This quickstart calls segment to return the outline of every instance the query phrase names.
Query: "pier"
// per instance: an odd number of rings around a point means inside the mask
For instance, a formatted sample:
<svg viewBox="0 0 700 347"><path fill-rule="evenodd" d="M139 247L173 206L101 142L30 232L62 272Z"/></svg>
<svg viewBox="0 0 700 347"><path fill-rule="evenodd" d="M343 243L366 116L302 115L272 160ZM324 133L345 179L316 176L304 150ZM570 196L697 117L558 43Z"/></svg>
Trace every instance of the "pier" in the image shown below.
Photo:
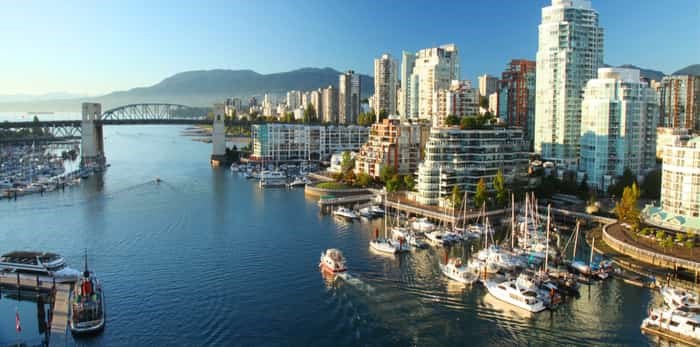
<svg viewBox="0 0 700 347"><path fill-rule="evenodd" d="M386 199L385 204L387 208L393 209L407 214L420 216L443 223L455 225L461 223L465 220L474 220L481 215L480 209L468 209L466 215L459 210L447 209L434 206L420 205L413 201L401 197L397 195L389 195ZM490 210L485 211L485 217L492 217L505 216L511 212L511 208L509 207L504 209ZM497 220L490 221L494 224Z"/></svg>
<svg viewBox="0 0 700 347"><path fill-rule="evenodd" d="M49 341L54 341L49 345L64 345L67 332L69 311L69 299L71 287L68 283L56 283L51 280L43 280L38 276L22 276L18 274L0 273L0 287L6 289L22 291L29 291L48 294L50 301L51 313L49 317L50 335Z"/></svg>

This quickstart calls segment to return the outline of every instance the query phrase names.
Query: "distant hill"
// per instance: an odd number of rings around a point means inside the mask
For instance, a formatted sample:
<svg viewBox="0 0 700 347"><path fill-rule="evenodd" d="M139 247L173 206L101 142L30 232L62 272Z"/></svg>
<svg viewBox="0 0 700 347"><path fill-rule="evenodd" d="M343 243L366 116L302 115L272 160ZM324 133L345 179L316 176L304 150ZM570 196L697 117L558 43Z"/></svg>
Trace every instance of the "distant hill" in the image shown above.
<svg viewBox="0 0 700 347"><path fill-rule="evenodd" d="M700 64L694 64L688 66L673 73L672 75L696 75L700 76Z"/></svg>
<svg viewBox="0 0 700 347"><path fill-rule="evenodd" d="M649 80L653 80L660 81L665 75L665 73L656 70L641 68L631 64L623 64L625 65L621 65L618 67L627 68L631 68L640 70L640 75L644 78L648 78Z"/></svg>
<svg viewBox="0 0 700 347"><path fill-rule="evenodd" d="M103 96L78 98L74 99L28 102L20 102L0 103L0 110L25 111L29 109L37 111L79 111L81 102L99 102L103 104L103 110L124 104L146 102L158 102L177 103L192 106L210 106L216 102L221 102L228 97L240 97L246 99L252 96L261 96L265 93L283 93L290 90L311 90L329 86L338 87L340 72L331 68L304 68L287 72L268 74L261 74L251 70L227 70L221 69L211 70L188 71L173 75L152 86L114 92ZM362 98L366 98L374 93L374 81L372 77L361 74Z"/></svg>

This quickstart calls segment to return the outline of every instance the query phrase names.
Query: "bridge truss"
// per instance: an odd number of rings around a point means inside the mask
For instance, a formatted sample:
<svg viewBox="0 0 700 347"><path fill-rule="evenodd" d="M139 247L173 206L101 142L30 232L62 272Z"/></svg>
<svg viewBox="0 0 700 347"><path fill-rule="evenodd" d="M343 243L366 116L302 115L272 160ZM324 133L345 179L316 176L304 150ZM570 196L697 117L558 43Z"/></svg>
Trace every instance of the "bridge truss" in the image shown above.
<svg viewBox="0 0 700 347"><path fill-rule="evenodd" d="M154 103L147 103L143 104L131 104L118 107L103 112L101 121L117 121L121 122L136 121L146 121L175 120L180 119L187 120L204 119L206 115L195 115L196 109L188 106L176 104Z"/></svg>

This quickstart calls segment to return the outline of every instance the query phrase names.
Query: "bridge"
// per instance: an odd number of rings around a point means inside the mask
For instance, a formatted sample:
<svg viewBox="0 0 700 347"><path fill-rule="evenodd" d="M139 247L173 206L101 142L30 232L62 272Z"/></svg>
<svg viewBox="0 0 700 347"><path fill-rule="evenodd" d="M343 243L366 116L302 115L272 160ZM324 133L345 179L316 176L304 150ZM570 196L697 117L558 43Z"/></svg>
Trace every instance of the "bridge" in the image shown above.
<svg viewBox="0 0 700 347"><path fill-rule="evenodd" d="M94 163L103 164L105 159L103 137L103 126L118 125L213 125L212 138L212 160L223 160L225 155L225 126L248 124L247 122L226 120L221 107L215 107L213 119L208 119L206 115L196 115L197 109L185 105L162 103L131 104L118 107L102 112L100 103L82 103L82 118L78 120L55 120L11 122L0 122L0 129L7 129L12 130L40 128L49 134L39 138L40 142L52 139L81 139L81 158L84 164Z"/></svg>

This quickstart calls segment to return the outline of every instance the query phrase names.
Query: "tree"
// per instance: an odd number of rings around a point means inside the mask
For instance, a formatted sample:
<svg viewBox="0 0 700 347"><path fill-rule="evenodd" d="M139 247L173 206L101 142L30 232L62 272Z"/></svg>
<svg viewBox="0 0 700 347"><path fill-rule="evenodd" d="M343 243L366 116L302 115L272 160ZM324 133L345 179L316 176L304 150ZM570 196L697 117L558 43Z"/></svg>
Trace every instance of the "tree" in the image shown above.
<svg viewBox="0 0 700 347"><path fill-rule="evenodd" d="M479 105L481 108L488 109L489 105L489 101L487 96L480 96L479 101Z"/></svg>
<svg viewBox="0 0 700 347"><path fill-rule="evenodd" d="M669 248L673 247L674 243L673 238L669 235L668 234L660 243L660 244L664 249L665 252L667 248Z"/></svg>
<svg viewBox="0 0 700 347"><path fill-rule="evenodd" d="M398 191L401 187L401 181L398 175L393 175L386 183L386 188L387 192L394 192Z"/></svg>
<svg viewBox="0 0 700 347"><path fill-rule="evenodd" d="M685 242L685 247L691 250L691 254L692 256L692 252L695 246L695 242L693 237L691 235Z"/></svg>
<svg viewBox="0 0 700 347"><path fill-rule="evenodd" d="M308 104L304 112L303 121L306 124L313 123L317 122L316 110L315 109L313 105L314 104Z"/></svg>
<svg viewBox="0 0 700 347"><path fill-rule="evenodd" d="M618 218L618 220L625 222L631 225L633 230L636 230L639 224L639 215L640 211L637 207L637 202L640 192L635 182L631 186L624 188L621 199L616 204L614 211Z"/></svg>
<svg viewBox="0 0 700 347"><path fill-rule="evenodd" d="M378 117L377 122L381 122L384 119L388 118L388 112L386 110L382 109L379 113Z"/></svg>
<svg viewBox="0 0 700 347"><path fill-rule="evenodd" d="M375 115L373 111L369 111L371 112L364 113L360 113L358 116L358 125L365 126L369 126L375 122Z"/></svg>
<svg viewBox="0 0 700 347"><path fill-rule="evenodd" d="M380 168L380 180L381 182L386 184L392 177L396 175L396 170L393 166L389 166L385 165Z"/></svg>
<svg viewBox="0 0 700 347"><path fill-rule="evenodd" d="M660 197L661 183L661 170L655 170L648 173L645 177L643 182L641 186L642 195L647 198L652 199L657 199Z"/></svg>
<svg viewBox="0 0 700 347"><path fill-rule="evenodd" d="M495 192L495 196L496 202L499 207L503 207L507 203L508 197L508 193L505 186L505 182L503 174L501 169L499 169L493 181L493 185Z"/></svg>
<svg viewBox="0 0 700 347"><path fill-rule="evenodd" d="M578 187L577 191L577 195L580 199L585 200L588 198L589 192L589 188L587 182L587 175L584 175L584 176Z"/></svg>
<svg viewBox="0 0 700 347"><path fill-rule="evenodd" d="M371 183L371 177L367 174L363 172L357 174L355 180L355 184L360 187L364 188L368 187Z"/></svg>
<svg viewBox="0 0 700 347"><path fill-rule="evenodd" d="M488 193L486 189L486 185L484 179L482 178L481 177L477 184L476 191L476 192L474 196L474 203L476 207L480 207L487 201L488 197Z"/></svg>
<svg viewBox="0 0 700 347"><path fill-rule="evenodd" d="M43 131L41 127L39 125L39 119L36 115L33 117L32 134L33 136L37 136L38 137L43 135Z"/></svg>
<svg viewBox="0 0 700 347"><path fill-rule="evenodd" d="M404 185L407 190L413 190L415 186L415 180L413 176L411 175L406 175L405 177L404 175L403 181Z"/></svg>
<svg viewBox="0 0 700 347"><path fill-rule="evenodd" d="M616 183L612 185L608 188L608 193L613 196L618 197L622 195L625 187L630 187L633 183L636 184L636 178L632 172L629 168L624 168L623 175L619 177Z"/></svg>
<svg viewBox="0 0 700 347"><path fill-rule="evenodd" d="M349 151L345 151L347 152L343 152L341 162L341 172L345 175L350 171L354 170L355 164L355 159L354 159Z"/></svg>
<svg viewBox="0 0 700 347"><path fill-rule="evenodd" d="M445 120L445 124L449 126L453 126L461 124L460 123L460 118L454 115L449 115Z"/></svg>
<svg viewBox="0 0 700 347"><path fill-rule="evenodd" d="M464 195L458 185L454 185L453 188L450 200L451 203L453 208L459 208L462 204L463 200L462 196Z"/></svg>

